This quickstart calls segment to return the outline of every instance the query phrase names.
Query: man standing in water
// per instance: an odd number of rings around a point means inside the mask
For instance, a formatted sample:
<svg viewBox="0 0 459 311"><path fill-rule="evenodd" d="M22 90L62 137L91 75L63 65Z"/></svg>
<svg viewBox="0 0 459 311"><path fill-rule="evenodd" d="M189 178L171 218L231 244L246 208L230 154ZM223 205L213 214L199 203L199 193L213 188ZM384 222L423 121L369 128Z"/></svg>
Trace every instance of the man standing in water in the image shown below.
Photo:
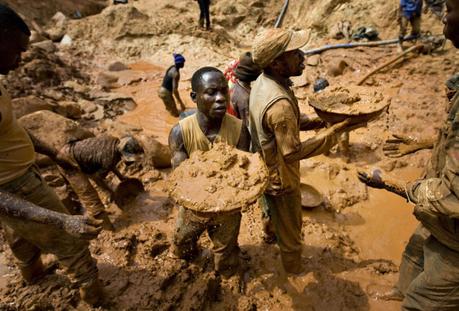
<svg viewBox="0 0 459 311"><path fill-rule="evenodd" d="M179 117L179 113L176 106L176 100L177 100L183 112L186 108L181 98L178 90L180 78L180 69L184 67L185 62L185 58L180 54L174 54L174 65L168 68L163 79L162 85L159 90L158 95L163 101L165 105L167 111L175 117Z"/></svg>
<svg viewBox="0 0 459 311"><path fill-rule="evenodd" d="M92 258L88 248L88 242L56 230L57 225L48 225L42 222L46 217L39 217L44 214L38 210L36 215L24 213L23 221L2 221L6 239L16 260L23 277L29 283L35 282L46 274L41 258L41 253L51 253L55 255L71 280L79 287L82 299L92 305L99 305L102 297L102 290L98 275L96 261ZM0 189L3 193L12 194L24 200L29 201L47 210L62 214L69 214L66 209L55 193L45 182L34 164L35 158L35 152L31 140L24 129L19 124L14 114L10 98L5 88L0 83ZM5 75L17 68L21 60L21 53L27 50L31 33L24 21L12 10L8 6L0 5L0 74Z"/></svg>
<svg viewBox="0 0 459 311"><path fill-rule="evenodd" d="M388 299L403 299L402 310L407 311L420 310L450 311L459 310L459 237L457 230L459 223L459 125L459 92L452 99L448 116L435 144L432 154L430 166L424 178L407 185L406 190L406 197L415 204L414 215L421 223L410 239L403 254L398 283L393 291L382 297ZM451 41L455 47L459 49L459 0L447 0L447 11L443 20L445 37ZM372 187L390 189L403 188L379 174L368 174L361 172L359 178L368 185Z"/></svg>
<svg viewBox="0 0 459 311"><path fill-rule="evenodd" d="M174 168L196 151L206 151L210 150L214 142L225 142L236 147L241 150L248 151L250 144L250 136L247 128L242 125L242 121L226 113L227 106L229 102L228 84L222 72L212 67L203 67L194 73L192 80L192 89L191 98L197 105L197 113L187 117L174 126L170 133L169 142L172 154L172 164ZM240 250L237 241L239 232L241 217L240 211L223 214L202 214L180 207L173 242L175 255L180 258L190 260L196 257L198 250L197 241L206 229L213 244L213 248L215 259L215 270L226 277L233 275L238 269L240 264L239 257Z"/></svg>
<svg viewBox="0 0 459 311"><path fill-rule="evenodd" d="M309 130L323 126L323 123L300 113L298 102L291 88L292 84L290 77L300 76L305 68L303 52L299 49L308 43L309 35L304 31L297 32L279 29L270 29L255 40L252 50L252 56L254 63L264 71L253 84L249 104L252 143L255 150L261 153L267 165L270 175L270 182L264 196L268 207L268 211L272 222L281 253L281 257L284 268L287 272L297 274L303 271L301 258L302 248L302 238L301 233L302 223L300 183L300 160L315 156L329 150L336 142L335 136L345 130L350 130L348 121L344 121L318 133L313 137L303 142L300 141L300 130Z"/></svg>

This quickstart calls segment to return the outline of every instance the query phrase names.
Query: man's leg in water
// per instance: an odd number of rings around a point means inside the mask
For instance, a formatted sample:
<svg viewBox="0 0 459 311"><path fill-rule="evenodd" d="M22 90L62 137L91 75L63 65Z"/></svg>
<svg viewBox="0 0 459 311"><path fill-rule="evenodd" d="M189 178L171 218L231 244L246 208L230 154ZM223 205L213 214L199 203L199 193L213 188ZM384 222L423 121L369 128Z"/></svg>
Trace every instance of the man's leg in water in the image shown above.
<svg viewBox="0 0 459 311"><path fill-rule="evenodd" d="M199 238L206 228L206 222L202 220L196 216L190 211L180 206L178 214L175 231L173 241L173 251L176 256L182 259L191 260L197 256L199 252L197 242Z"/></svg>

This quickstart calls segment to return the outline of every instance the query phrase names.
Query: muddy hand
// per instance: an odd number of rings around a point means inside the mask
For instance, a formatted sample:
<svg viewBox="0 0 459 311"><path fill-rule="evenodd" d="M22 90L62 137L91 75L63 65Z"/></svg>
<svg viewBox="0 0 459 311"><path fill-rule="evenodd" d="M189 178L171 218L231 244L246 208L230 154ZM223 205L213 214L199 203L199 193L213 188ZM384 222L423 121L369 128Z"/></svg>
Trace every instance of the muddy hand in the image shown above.
<svg viewBox="0 0 459 311"><path fill-rule="evenodd" d="M412 153L420 149L420 144L413 138L408 136L393 134L393 138L386 140L386 141L383 147L383 152L387 157L396 158Z"/></svg>
<svg viewBox="0 0 459 311"><path fill-rule="evenodd" d="M101 220L97 220L91 217L87 216L73 215L75 216L66 215L66 218L64 222L64 230L69 234L77 238L81 239L90 240L96 238L102 229L101 225L103 221Z"/></svg>
<svg viewBox="0 0 459 311"><path fill-rule="evenodd" d="M358 177L361 182L366 184L368 186L374 188L381 189L385 188L385 184L381 176L381 170L377 169L369 173L362 171L358 171Z"/></svg>

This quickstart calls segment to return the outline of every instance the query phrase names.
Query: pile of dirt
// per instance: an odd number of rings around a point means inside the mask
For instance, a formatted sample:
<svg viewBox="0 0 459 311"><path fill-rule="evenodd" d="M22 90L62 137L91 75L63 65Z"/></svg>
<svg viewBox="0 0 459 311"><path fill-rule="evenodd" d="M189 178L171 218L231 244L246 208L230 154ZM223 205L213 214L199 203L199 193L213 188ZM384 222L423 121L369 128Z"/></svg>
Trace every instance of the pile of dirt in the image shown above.
<svg viewBox="0 0 459 311"><path fill-rule="evenodd" d="M107 5L108 1L106 0L81 0L77 1L69 0L50 1L44 0L36 0L32 1L26 0L3 0L1 1L21 14L29 22L34 21L41 25L47 24L52 16L53 16L58 12L63 12L66 16L80 17L84 17L97 14Z"/></svg>
<svg viewBox="0 0 459 311"><path fill-rule="evenodd" d="M241 151L232 146L220 143L214 145L212 149L206 152L198 151L194 152L191 157L183 162L170 174L168 179L169 185L168 190L170 195L175 201L179 205L198 212L207 213L229 212L240 209L244 210L255 202L264 191L268 182L268 172L263 160L259 154L253 154Z"/></svg>

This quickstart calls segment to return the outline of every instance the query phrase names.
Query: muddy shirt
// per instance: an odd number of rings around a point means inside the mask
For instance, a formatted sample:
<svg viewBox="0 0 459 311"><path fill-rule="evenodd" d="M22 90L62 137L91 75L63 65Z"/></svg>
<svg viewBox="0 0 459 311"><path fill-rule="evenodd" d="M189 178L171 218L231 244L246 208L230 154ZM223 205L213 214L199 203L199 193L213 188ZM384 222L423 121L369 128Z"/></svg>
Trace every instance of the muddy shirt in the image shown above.
<svg viewBox="0 0 459 311"><path fill-rule="evenodd" d="M459 94L452 99L452 104L446 121L439 134L439 136L432 153L431 165L426 178L415 183L409 191L412 197L417 204L415 208L415 215L422 223L440 242L453 249L459 252Z"/></svg>
<svg viewBox="0 0 459 311"><path fill-rule="evenodd" d="M255 151L261 152L268 168L270 181L266 193L273 195L283 195L298 190L300 185L299 159L303 159L317 155L329 149L335 142L333 138L318 139L315 143L301 142L300 137L300 112L296 98L292 90L283 87L264 73L254 83L251 91L249 108L250 112L250 126L253 146ZM290 160L293 155L296 160Z"/></svg>
<svg viewBox="0 0 459 311"><path fill-rule="evenodd" d="M185 148L189 156L195 151L199 150L202 151L207 151L212 148L212 144L200 128L196 114L190 116L183 119L179 123ZM242 125L242 121L231 115L225 114L218 134L214 142L225 142L230 145L235 146L238 144L240 137Z"/></svg>
<svg viewBox="0 0 459 311"><path fill-rule="evenodd" d="M171 92L173 92L173 84L174 76L172 72L175 67L175 64L167 69L166 73L163 79L162 86Z"/></svg>
<svg viewBox="0 0 459 311"><path fill-rule="evenodd" d="M0 83L0 168L0 185L7 183L25 174L26 172L35 161L35 154L32 142L25 130L18 123L13 111L10 96Z"/></svg>

